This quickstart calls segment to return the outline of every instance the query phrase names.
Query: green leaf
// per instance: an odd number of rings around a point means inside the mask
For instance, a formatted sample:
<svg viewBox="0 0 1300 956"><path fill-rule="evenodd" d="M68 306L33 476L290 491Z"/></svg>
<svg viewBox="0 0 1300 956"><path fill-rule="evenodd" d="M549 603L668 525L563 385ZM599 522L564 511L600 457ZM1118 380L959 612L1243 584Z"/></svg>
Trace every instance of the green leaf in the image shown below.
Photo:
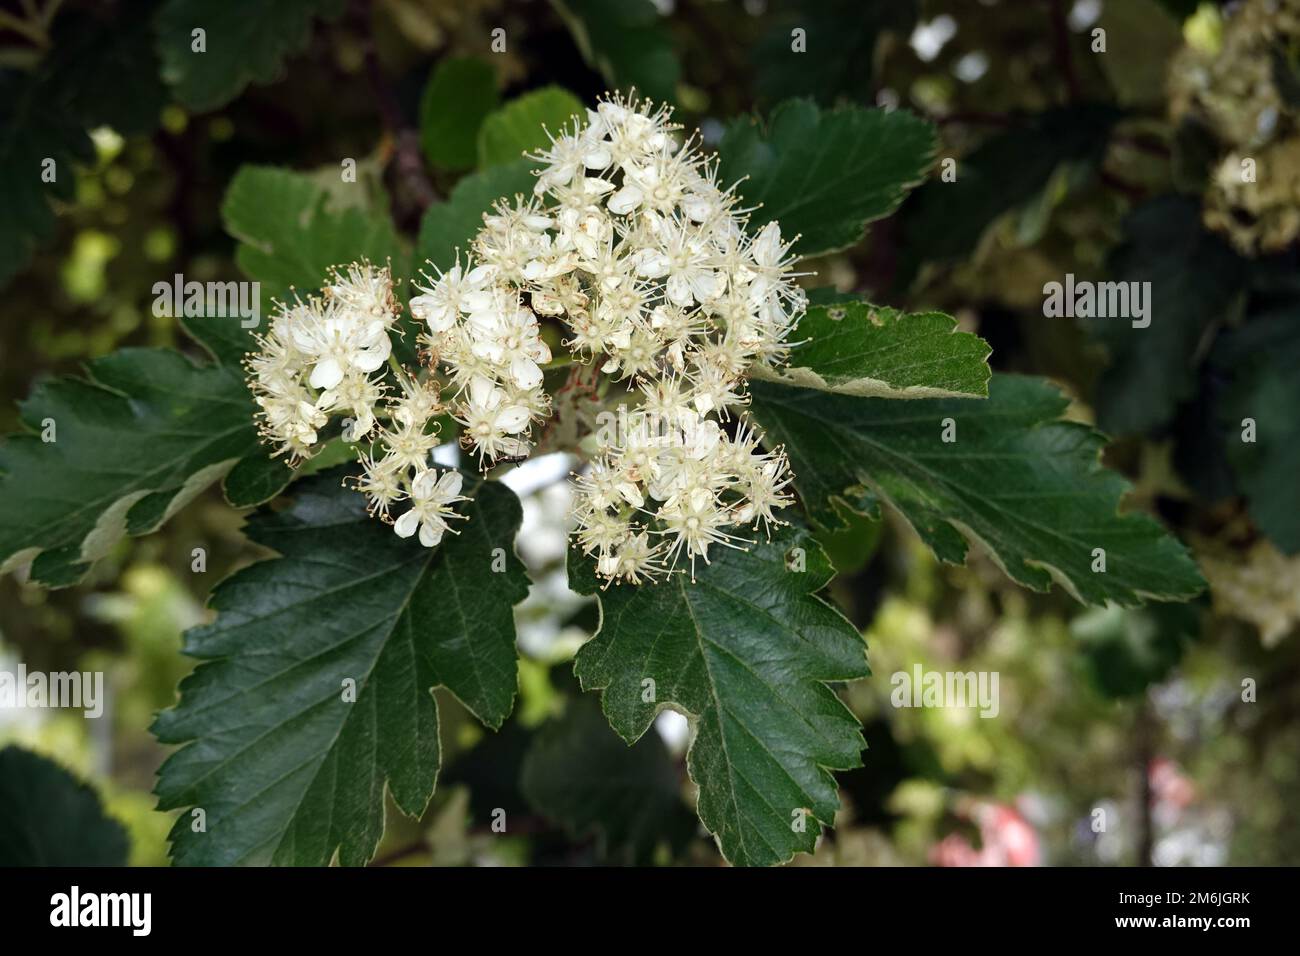
<svg viewBox="0 0 1300 956"><path fill-rule="evenodd" d="M1148 687L1165 679L1182 658L1187 647L1200 633L1199 615L1195 606L1187 604L1156 604L1145 608L1125 609L1114 606L1090 609L1069 623L1071 636L1079 643L1090 678L1103 695L1112 698L1131 697L1143 693Z"/></svg>
<svg viewBox="0 0 1300 956"><path fill-rule="evenodd" d="M1297 506L1297 477L1300 473L1300 385L1300 307L1295 304L1253 317L1250 322L1220 338L1212 355L1212 366L1231 381L1219 412L1226 443L1226 454L1238 488L1245 496L1251 517L1280 550L1291 555L1300 552L1300 510ZM1246 418L1255 421L1254 442L1243 440Z"/></svg>
<svg viewBox="0 0 1300 956"><path fill-rule="evenodd" d="M1203 589L1203 581L1184 548L1147 515L1117 513L1129 483L1100 465L1103 437L1087 425L1060 419L1069 402L1055 387L1041 379L1004 375L991 378L988 400L928 399L906 402L835 395L762 382L753 383L752 411L772 443L785 443L796 478L796 487L810 515L825 527L838 527L837 502L876 517L883 500L899 511L941 560L964 563L969 539L980 543L1014 581L1043 592L1055 581L1083 603L1139 604L1143 598L1172 600L1189 598ZM1105 572L1093 571L1097 548L1105 551ZM947 425L953 441L944 440Z"/></svg>
<svg viewBox="0 0 1300 956"><path fill-rule="evenodd" d="M660 735L650 732L630 747L614 734L593 699L585 697L570 701L562 717L544 726L532 743L522 766L523 793L537 812L562 824L576 839L594 831L600 838L603 857L643 866L653 862L656 848L664 844L675 853L689 840L695 829L695 819L683 801L680 774Z"/></svg>
<svg viewBox="0 0 1300 956"><path fill-rule="evenodd" d="M1109 81L1120 105L1136 108L1160 108L1166 95L1166 82L1171 60L1183 47L1182 17L1177 16L1158 0L1126 0L1126 2L1104 5L1097 26L1104 30L1108 42L1106 54L1097 58L1098 65Z"/></svg>
<svg viewBox="0 0 1300 956"><path fill-rule="evenodd" d="M295 473L283 457L272 457L269 451L264 450L260 453L253 452L243 458L232 468L223 481L223 490L229 504L237 508L253 507L265 503L278 495L293 480ZM250 404L249 415L255 410Z"/></svg>
<svg viewBox="0 0 1300 956"><path fill-rule="evenodd" d="M1120 114L1109 106L1083 105L1053 110L1031 117L1019 126L995 135L957 163L955 181L932 180L919 189L905 216L904 232L912 258L934 261L962 257L975 248L986 228L1004 213L1025 205L1041 193L1062 163L1077 163L1089 168L1099 165L1106 148L1110 129Z"/></svg>
<svg viewBox="0 0 1300 956"><path fill-rule="evenodd" d="M21 406L21 419L30 432L9 437L0 450L0 572L34 558L32 578L53 587L75 583L125 533L136 535L150 532L247 454L261 454L253 420L253 406L238 371L220 366L197 366L181 354L167 350L126 349L87 363L88 378L59 378L41 383Z"/></svg>
<svg viewBox="0 0 1300 956"><path fill-rule="evenodd" d="M534 181L532 164L525 159L513 163L492 167L466 176L459 181L446 201L432 204L425 212L421 224L417 246L417 257L420 261L429 260L443 270L453 266L458 249L463 258L468 250L471 241L483 224L483 217L497 200L510 197L517 193L531 193Z"/></svg>
<svg viewBox="0 0 1300 956"><path fill-rule="evenodd" d="M96 791L53 761L15 746L9 746L0 751L0 866L46 867L125 866L130 849L125 827L105 813Z"/></svg>
<svg viewBox="0 0 1300 956"><path fill-rule="evenodd" d="M124 135L148 132L156 124L164 99L151 46L148 18L100 14L90 8L77 17L60 17L56 22L52 48L33 72L0 71L0 209L0 285L5 283L26 266L34 251L54 235L56 220L51 201L70 202L75 194L77 165L92 163L96 154L86 129L108 124Z"/></svg>
<svg viewBox="0 0 1300 956"><path fill-rule="evenodd" d="M833 105L840 96L861 102L874 101L877 77L874 67L876 48L883 33L889 32L907 39L918 21L916 0L775 0L768 7L775 16L771 27L754 46L753 58L758 92L771 100L808 95L824 105ZM796 28L803 30L804 49L795 50L792 32Z"/></svg>
<svg viewBox="0 0 1300 956"><path fill-rule="evenodd" d="M976 335L957 331L953 317L937 312L910 314L861 302L811 307L802 315L789 341L802 343L792 350L789 365L783 368L758 367L758 373L769 380L851 395L898 398L946 397L951 396L982 397L987 394L989 345Z"/></svg>
<svg viewBox="0 0 1300 956"><path fill-rule="evenodd" d="M746 205L763 204L751 221L754 228L773 220L779 221L783 237L801 236L793 250L801 256L814 256L852 246L863 237L866 224L894 212L908 191L920 183L933 162L935 147L934 127L911 113L849 106L825 112L809 99L787 100L775 108L766 127L748 117L731 123L720 145L720 180L727 185L747 177L738 187Z"/></svg>
<svg viewBox="0 0 1300 956"><path fill-rule="evenodd" d="M193 110L206 111L218 108L238 96L250 83L268 84L282 76L286 58L306 48L315 18L333 19L343 11L346 0L278 0L272 4L256 0L168 0L156 16L157 45L164 81L173 86L180 101ZM193 30L204 29L204 52L196 52Z"/></svg>
<svg viewBox="0 0 1300 956"><path fill-rule="evenodd" d="M859 767L863 741L857 721L827 684L868 676L864 642L853 626L816 594L835 574L824 554L806 530L785 528L746 552L716 548L693 584L685 573L653 585L611 587L600 593L601 625L597 635L579 651L574 668L585 690L601 689L603 709L615 731L631 744L645 733L660 710L668 706L687 715L695 732L687 767L699 790L697 812L728 860L737 865L772 865L813 849L821 824L831 825L840 802L831 770ZM570 553L570 584L581 593L595 593L597 583L591 562Z"/></svg>
<svg viewBox="0 0 1300 956"><path fill-rule="evenodd" d="M235 258L244 274L261 284L261 322L263 326L273 308L272 299L290 299L294 287L305 295L322 287L328 268L366 258L379 265L391 261L395 278L406 277L410 263L388 215L356 206L342 206L308 175L274 167L244 166L237 172L228 189L221 210L226 231L239 242ZM255 329L242 327L240 322L188 319L185 326L223 362L233 364L254 346L252 339Z"/></svg>
<svg viewBox="0 0 1300 956"><path fill-rule="evenodd" d="M425 86L420 107L420 138L424 153L431 165L445 170L456 171L473 168L477 157L477 144L481 125L497 106L498 100L495 72L487 63L475 58L452 58L440 61Z"/></svg>
<svg viewBox="0 0 1300 956"><path fill-rule="evenodd" d="M180 703L159 716L153 730L163 743L186 744L163 764L156 789L160 809L203 808L207 832L194 832L189 812L182 814L172 832L172 857L177 864L217 865L256 864L327 865L336 854L343 865L361 865L372 857L383 830L385 786L404 814L419 815L431 799L440 762L437 708L432 689L444 685L484 724L498 729L512 708L517 683L513 605L527 594L527 579L512 549L522 510L512 492L496 482L470 483L464 521L434 550L396 536L390 527L367 516L362 495L341 486L342 468L297 482L289 508L255 513L246 530L251 540L282 555L243 569L216 587L210 603L217 613L215 623L186 632L185 652L204 661L182 684ZM354 681L355 701L344 699L348 679ZM504 554L505 571L493 570Z"/></svg>
<svg viewBox="0 0 1300 956"><path fill-rule="evenodd" d="M1243 263L1220 238L1204 231L1200 223L1200 202L1186 197L1166 196L1138 207L1125 222L1125 240L1114 255L1110 271L1116 281L1150 283L1146 297L1150 325L1136 328L1129 318L1101 318L1081 320L1083 327L1106 347L1111 361L1097 384L1095 402L1100 427L1112 433L1148 432L1169 424L1181 402L1191 398L1196 386L1195 363L1208 328L1227 318L1243 277Z"/></svg>
<svg viewBox="0 0 1300 956"><path fill-rule="evenodd" d="M671 36L652 0L552 0L552 4L565 22L586 62L601 73L607 82L626 91L633 86L640 94L662 102L674 102L677 82L681 71L674 49Z"/></svg>
<svg viewBox="0 0 1300 956"><path fill-rule="evenodd" d="M571 117L585 117L584 105L572 94L558 86L548 86L525 94L511 101L487 117L479 131L478 146L479 165L484 168L519 161L523 153L549 147L548 130L552 136L569 126Z"/></svg>

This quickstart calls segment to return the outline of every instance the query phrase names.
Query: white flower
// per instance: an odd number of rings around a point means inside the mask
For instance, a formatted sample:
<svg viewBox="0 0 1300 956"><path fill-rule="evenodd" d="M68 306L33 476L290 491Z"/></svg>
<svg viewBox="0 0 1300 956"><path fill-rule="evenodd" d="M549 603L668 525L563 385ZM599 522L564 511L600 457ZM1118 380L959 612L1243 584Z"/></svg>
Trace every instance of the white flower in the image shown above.
<svg viewBox="0 0 1300 956"><path fill-rule="evenodd" d="M458 418L465 427L465 440L472 444L481 458L513 457L526 452L526 446L516 436L528 426L530 415L527 405L512 402L504 389L484 377L476 377L470 382L467 400L463 403Z"/></svg>
<svg viewBox="0 0 1300 956"><path fill-rule="evenodd" d="M409 494L411 508L396 520L393 531L402 538L412 537L418 526L420 543L426 547L433 547L440 543L444 533L449 530L448 518L464 518L451 507L455 502L469 500L459 494L462 487L462 477L459 472L449 471L439 474L430 468L419 473L412 482Z"/></svg>
<svg viewBox="0 0 1300 956"><path fill-rule="evenodd" d="M428 325L425 354L450 381L450 412L463 427L461 442L478 455L482 467L527 454L534 445L533 427L552 412L543 369L552 358L541 328L557 324L568 348L604 375L631 382L632 407L613 439L597 438L595 458L577 481L574 515L577 541L606 580L638 583L663 573L680 559L708 561L710 545L743 546L744 539L727 530L743 524L770 526L791 498L785 454L762 451L760 438L742 418L732 439L718 424L748 402L747 381L753 362L779 362L790 348L785 339L805 307L789 248L775 222L751 236L732 191L718 188L716 162L705 158L693 137L681 141L668 108L615 96L601 101L532 157L539 165L533 196L502 199L490 210L472 243L472 257L418 286L411 313ZM390 422L377 431L388 462L423 475L430 438L409 397L392 406ZM371 359L320 335L294 344L323 379ZM568 390L580 381L585 401L599 402L606 388L570 374ZM412 535L419 519L414 502L398 530ZM364 326L346 336L353 349L368 340Z"/></svg>

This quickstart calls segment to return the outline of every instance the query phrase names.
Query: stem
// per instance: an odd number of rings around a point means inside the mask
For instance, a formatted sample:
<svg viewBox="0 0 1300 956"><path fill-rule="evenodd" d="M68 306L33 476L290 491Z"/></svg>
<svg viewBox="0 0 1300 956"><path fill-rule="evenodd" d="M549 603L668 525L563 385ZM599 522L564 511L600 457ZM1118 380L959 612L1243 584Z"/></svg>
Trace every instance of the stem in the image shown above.
<svg viewBox="0 0 1300 956"><path fill-rule="evenodd" d="M353 19L357 26L363 52L364 69L385 129L394 141L393 167L413 198L420 214L439 197L425 168L417 131L407 124L397 97L381 67L373 33L371 5L363 0L354 0Z"/></svg>
<svg viewBox="0 0 1300 956"><path fill-rule="evenodd" d="M1063 0L1049 0L1050 4L1049 16L1051 20L1056 49L1056 58L1065 81L1069 102L1077 102L1081 97L1081 88L1072 56L1066 11Z"/></svg>
<svg viewBox="0 0 1300 956"><path fill-rule="evenodd" d="M1151 785L1150 770L1153 757L1153 728L1154 719L1149 702L1144 696L1135 717L1135 757L1136 769L1139 774L1139 813L1137 865L1146 867L1153 866L1154 830L1152 812L1153 790Z"/></svg>

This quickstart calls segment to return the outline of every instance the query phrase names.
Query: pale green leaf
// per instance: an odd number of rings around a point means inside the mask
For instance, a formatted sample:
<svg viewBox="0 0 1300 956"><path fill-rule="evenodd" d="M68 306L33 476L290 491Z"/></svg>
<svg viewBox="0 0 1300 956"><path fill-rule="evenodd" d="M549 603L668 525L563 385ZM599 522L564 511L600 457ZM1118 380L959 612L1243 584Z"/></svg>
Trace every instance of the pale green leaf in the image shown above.
<svg viewBox="0 0 1300 956"><path fill-rule="evenodd" d="M478 146L479 165L484 168L519 161L524 153L548 147L553 136L568 128L573 117L585 118L585 108L576 97L560 87L548 86L525 94L509 102L488 116L479 131Z"/></svg>
<svg viewBox="0 0 1300 956"><path fill-rule="evenodd" d="M937 312L912 314L860 302L811 306L800 319L788 339L799 344L792 350L788 367L755 367L759 376L794 385L852 395L897 398L921 398L954 396L981 397L987 394L989 346L976 335L957 331L953 317Z"/></svg>

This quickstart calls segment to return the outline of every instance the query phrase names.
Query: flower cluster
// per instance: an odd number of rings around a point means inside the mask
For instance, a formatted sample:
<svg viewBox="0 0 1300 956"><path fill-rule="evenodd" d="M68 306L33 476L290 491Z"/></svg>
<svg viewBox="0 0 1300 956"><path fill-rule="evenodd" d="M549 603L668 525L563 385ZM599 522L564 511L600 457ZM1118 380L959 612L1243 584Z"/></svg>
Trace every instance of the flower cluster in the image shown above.
<svg viewBox="0 0 1300 956"><path fill-rule="evenodd" d="M526 454L532 446L531 429L550 414L539 367L550 355L538 332L538 316L556 318L567 332L566 346L580 359L594 362L636 402L619 434L606 437L578 486L577 539L607 579L637 582L673 567L679 557L707 559L710 544L741 546L728 528L774 521L773 510L788 504L789 467L782 451L759 452L759 437L743 419L732 438L719 425L748 402L745 385L751 364L781 362L788 352L787 335L807 302L790 268L794 258L775 221L751 238L734 196L717 184L717 168L692 141L679 139L668 108L613 96L551 140L551 147L533 157L541 166L533 196L499 202L473 241L470 260L432 278L411 303L412 314L428 323L428 352L446 367L456 394L451 408L465 428L464 440L485 465Z"/></svg>
<svg viewBox="0 0 1300 956"><path fill-rule="evenodd" d="M320 431L334 415L346 415L344 439L368 444L369 450L358 453L364 470L355 484L366 495L370 512L391 523L399 536L410 537L418 531L421 543L431 548L440 541L450 519L463 517L451 507L460 500L461 475L453 471L440 474L431 468L431 452L440 442L435 418L444 411L436 382L402 370L392 371L397 388L391 388L388 366L392 349L391 335L400 314L389 269L356 262L343 271L331 270L323 294L278 307L267 334L258 338L259 349L245 360L251 387L259 408L260 434L293 464L315 454ZM408 500L411 506L394 520L393 507Z"/></svg>
<svg viewBox="0 0 1300 956"><path fill-rule="evenodd" d="M1300 232L1300 165L1300 110L1283 82L1286 72L1276 65L1291 56L1300 42L1300 0L1244 0L1230 9L1213 44L1189 34L1187 46L1171 60L1169 76L1171 118L1182 124L1192 120L1209 131L1219 147L1217 166L1207 185L1204 220L1209 228L1225 235L1245 255L1277 252L1292 244Z"/></svg>
<svg viewBox="0 0 1300 956"><path fill-rule="evenodd" d="M410 313L426 327L418 340L430 369L412 373L391 360L391 338L400 312L389 271L364 263L332 271L322 295L281 307L248 363L264 436L293 462L313 454L320 431L334 413L350 416L348 441L368 441L357 483L373 514L429 547L439 543L462 497L460 474L431 470L431 451L440 443L436 418L447 411L462 426L461 444L476 454L482 467L526 456L534 446L533 429L553 412L542 373L552 354L541 333L541 319L558 323L578 364L604 374L593 394L619 408L616 427L598 431L588 469L577 479L576 539L607 580L637 583L709 555L710 545L744 547L743 526L771 529L776 511L790 503L788 462L781 448L765 451L744 409L751 366L785 361L788 333L807 303L791 269L794 258L775 221L751 237L734 195L717 184L717 167L671 123L668 108L613 96L550 140L550 148L533 157L541 166L533 196L501 200L486 216L466 259L416 285Z"/></svg>
<svg viewBox="0 0 1300 956"><path fill-rule="evenodd" d="M398 315L389 271L355 263L344 273L333 269L322 295L279 306L272 317L268 334L257 338L259 349L245 360L256 402L261 409L260 431L264 439L279 446L276 454L286 454L291 464L314 455L318 432L335 412L353 415L356 435L368 433L374 425L373 407L384 396L383 378L373 375L385 366L391 352L389 333Z"/></svg>

